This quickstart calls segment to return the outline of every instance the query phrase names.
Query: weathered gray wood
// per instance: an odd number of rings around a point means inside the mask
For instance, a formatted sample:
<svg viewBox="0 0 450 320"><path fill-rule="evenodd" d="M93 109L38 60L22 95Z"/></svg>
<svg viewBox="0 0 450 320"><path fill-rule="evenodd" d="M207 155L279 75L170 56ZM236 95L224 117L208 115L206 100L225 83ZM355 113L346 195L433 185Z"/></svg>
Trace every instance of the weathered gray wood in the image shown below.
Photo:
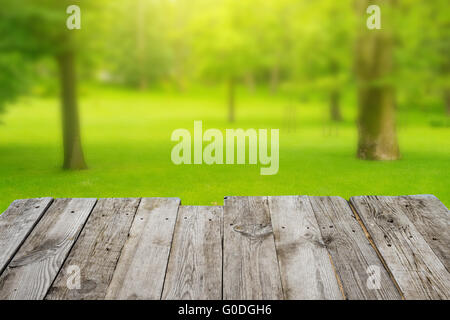
<svg viewBox="0 0 450 320"><path fill-rule="evenodd" d="M160 299L162 294L163 286L172 240L174 228L180 200L176 198L143 198L141 202L131 228L129 237L123 249L110 285L107 291L106 299Z"/></svg>
<svg viewBox="0 0 450 320"><path fill-rule="evenodd" d="M225 216L221 223L222 207L181 207L176 219L180 200L163 198L143 199L137 210L139 199L101 199L95 207L96 199L56 199L46 198L15 201L0 218L0 299L43 299L75 299L221 299L234 299L340 299L344 296L349 299L399 299L400 295L382 262L387 266L405 299L448 299L450 294L449 256L450 230L449 211L436 197L428 195L391 197L353 197L351 202L365 226L384 261L379 259L345 200L338 197L232 197L225 200ZM81 289L68 290L68 266L79 266L81 273ZM367 286L370 275L369 266L378 268L381 278L379 290ZM223 286L222 281L222 255L223 259ZM223 253L221 246L223 236Z"/></svg>
<svg viewBox="0 0 450 320"><path fill-rule="evenodd" d="M117 198L113 199L99 199L82 232L78 240L71 251L64 265L46 297L46 299L87 299L91 300L98 299L104 299L122 249L128 236L134 216L135 216L140 200L136 198ZM73 284L68 287L67 283L72 280L73 276L72 266L78 266L80 273L80 287L76 288Z"/></svg>
<svg viewBox="0 0 450 320"><path fill-rule="evenodd" d="M417 229L433 250L436 255L441 261L450 273L450 216L449 211L441 201L433 195L416 195L414 196L409 196L391 197L392 201L400 208L413 223Z"/></svg>
<svg viewBox="0 0 450 320"><path fill-rule="evenodd" d="M283 294L271 223L267 197L226 197L224 203L224 228L223 253L223 298L227 300L232 299L283 299Z"/></svg>
<svg viewBox="0 0 450 320"><path fill-rule="evenodd" d="M284 298L289 299L316 300L314 299L342 300L343 297L324 242L308 197L304 196L282 196L278 197L269 197L269 205L282 282L284 294Z"/></svg>
<svg viewBox="0 0 450 320"><path fill-rule="evenodd" d="M357 211L375 244L395 279L406 299L450 299L450 276L445 267L413 224L398 206L392 197L363 196L363 197L351 197L351 203Z"/></svg>
<svg viewBox="0 0 450 320"><path fill-rule="evenodd" d="M210 299L219 301L222 297L222 239L221 232L223 211L223 207L180 206L166 274L162 299L169 300L206 300Z"/></svg>
<svg viewBox="0 0 450 320"><path fill-rule="evenodd" d="M346 298L352 300L375 300L402 299L395 285L376 252L369 242L346 200L339 197L309 197L312 207L318 223L324 244L331 256L336 273L338 274L343 291Z"/></svg>
<svg viewBox="0 0 450 320"><path fill-rule="evenodd" d="M85 223L96 202L96 199L56 199L25 241L0 278L0 299L43 299L56 276Z"/></svg>
<svg viewBox="0 0 450 320"><path fill-rule="evenodd" d="M10 206L0 217L0 274L2 273L17 251L36 224L45 212L53 200L52 198L40 198L36 199L15 200Z"/></svg>

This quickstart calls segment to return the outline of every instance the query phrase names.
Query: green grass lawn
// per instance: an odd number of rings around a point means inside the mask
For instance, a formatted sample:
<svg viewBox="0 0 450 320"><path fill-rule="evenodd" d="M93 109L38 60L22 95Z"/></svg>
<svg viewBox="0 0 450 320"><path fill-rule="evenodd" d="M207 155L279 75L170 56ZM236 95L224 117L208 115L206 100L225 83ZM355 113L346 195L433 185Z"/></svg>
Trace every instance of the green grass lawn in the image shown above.
<svg viewBox="0 0 450 320"><path fill-rule="evenodd" d="M265 93L249 94L242 90L238 93L237 120L232 126L226 120L226 108L222 92L214 90L201 93L139 92L101 88L91 88L83 92L81 98L82 134L89 170L75 172L63 171L60 167L62 160L58 98L23 98L0 116L0 213L15 199L47 196L58 197L180 197L183 204L220 205L226 195L337 195L347 198L351 196L372 194L383 195L434 194L446 204L450 204L449 184L450 136L448 127L429 126L431 115L404 111L399 114L399 136L402 160L389 162L362 161L355 158L356 136L354 105L344 106L345 122L332 126L326 119L326 105L318 103L296 103L296 131L285 126L287 99L282 96L271 96ZM280 128L280 172L273 176L261 176L258 165L173 165L169 155L175 143L170 141L172 130L179 128L193 129L193 120L203 120L203 128Z"/></svg>

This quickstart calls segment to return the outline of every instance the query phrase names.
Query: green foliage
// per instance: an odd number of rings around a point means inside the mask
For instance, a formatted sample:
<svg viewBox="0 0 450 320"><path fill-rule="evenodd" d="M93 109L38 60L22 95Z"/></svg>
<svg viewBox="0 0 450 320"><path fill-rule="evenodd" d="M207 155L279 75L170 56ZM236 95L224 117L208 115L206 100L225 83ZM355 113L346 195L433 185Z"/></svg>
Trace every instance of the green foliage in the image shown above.
<svg viewBox="0 0 450 320"><path fill-rule="evenodd" d="M107 24L108 31L105 38L105 58L102 67L111 75L109 80L137 87L144 86L148 83L154 83L168 77L172 60L173 50L169 45L169 41L167 33L165 9L167 9L163 2L155 1L132 0L128 1L113 1L106 6L108 23Z"/></svg>
<svg viewBox="0 0 450 320"><path fill-rule="evenodd" d="M321 0L314 2L315 6L310 8L319 16L322 16L323 22L321 28L308 33L306 44L299 51L299 55L304 56L306 61L304 74L313 79L327 78L330 83L330 79L335 81L338 87L341 83L341 78L351 78L353 58L352 50L355 39L355 33L356 29L353 17L353 8L350 1L337 2L332 0ZM314 50L308 50L308 47L314 47Z"/></svg>
<svg viewBox="0 0 450 320"><path fill-rule="evenodd" d="M6 104L15 100L19 95L24 93L24 90L28 85L27 81L30 79L29 75L30 71L22 57L16 53L1 54L0 56L0 113L4 109Z"/></svg>
<svg viewBox="0 0 450 320"><path fill-rule="evenodd" d="M398 45L397 54L397 86L403 93L403 106L408 107L419 107L424 110L436 107L442 109L445 102L443 98L445 90L450 90L450 14L448 1L442 0L429 1L409 0L399 2L396 27Z"/></svg>
<svg viewBox="0 0 450 320"><path fill-rule="evenodd" d="M42 73L36 72L35 64L45 65L48 70L52 69L47 59L68 50L79 53L83 66L92 66L92 44L94 40L92 33L96 34L99 30L97 18L102 16L98 11L104 0L98 0L94 3L86 0L21 0L15 1L7 0L2 2L2 9L0 13L0 68L0 109L6 103L17 96L26 92L33 80L39 79L46 80ZM83 7L83 21L87 23L83 31L69 31L66 27L66 21L67 17L66 8L74 3ZM42 63L43 58L46 62ZM50 76L55 77L54 73Z"/></svg>
<svg viewBox="0 0 450 320"><path fill-rule="evenodd" d="M58 25L64 26L66 16L60 13L65 13L65 9L64 5L68 3L67 1L45 0L23 0L19 1L7 1L2 4L2 9L0 13L0 57L0 111L4 105L27 91L32 79L32 64L42 56L56 54L58 50L63 49L61 33L62 28L58 28Z"/></svg>
<svg viewBox="0 0 450 320"><path fill-rule="evenodd" d="M96 0L3 0L0 15L0 66L4 70L0 86L0 105L24 91L29 73L20 69L28 69L43 57L53 56L64 50L73 50L77 52L82 79L99 79L144 88L153 84L172 84L181 89L191 83L208 82L220 83L232 79L267 86L277 86L298 96L306 96L320 93L327 98L330 91L346 91L353 87L353 49L357 27L354 0L281 0L277 1L255 0ZM396 74L392 80L397 88L400 107L441 108L444 102L443 93L450 90L450 19L447 0L424 1L420 0L398 1L393 13L382 11L382 26L384 14L394 14L393 30L396 37ZM65 28L66 8L70 4L79 4L82 11L82 30L69 31ZM13 84L4 82L8 79L15 79Z"/></svg>

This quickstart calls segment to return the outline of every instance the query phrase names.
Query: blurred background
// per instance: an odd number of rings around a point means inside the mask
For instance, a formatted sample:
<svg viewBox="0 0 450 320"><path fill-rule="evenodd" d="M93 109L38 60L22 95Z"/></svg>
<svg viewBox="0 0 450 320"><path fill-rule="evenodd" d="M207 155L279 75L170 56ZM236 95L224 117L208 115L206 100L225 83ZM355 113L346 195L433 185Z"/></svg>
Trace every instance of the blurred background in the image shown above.
<svg viewBox="0 0 450 320"><path fill-rule="evenodd" d="M227 195L339 195L347 198L354 195L434 194L449 206L450 120L450 11L448 0L270 0L80 0L0 0L0 213L15 199L46 196L61 197L108 197L173 196L181 198L184 204L220 205ZM267 128L280 129L280 169L276 176L261 176L256 165L174 165L170 159L172 131L178 128L193 130L193 120L203 120L203 128ZM66 7L75 4L81 8L81 30L68 30ZM365 11L371 3L381 7L381 30L367 30L366 21L371 15Z"/></svg>

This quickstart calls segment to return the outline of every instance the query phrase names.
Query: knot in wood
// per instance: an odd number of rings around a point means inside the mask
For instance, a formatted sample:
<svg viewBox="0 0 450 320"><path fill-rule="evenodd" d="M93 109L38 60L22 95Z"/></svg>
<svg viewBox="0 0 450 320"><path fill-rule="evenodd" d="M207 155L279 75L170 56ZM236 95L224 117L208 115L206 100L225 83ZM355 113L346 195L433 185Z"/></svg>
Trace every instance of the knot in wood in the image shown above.
<svg viewBox="0 0 450 320"><path fill-rule="evenodd" d="M253 240L263 240L273 232L272 227L271 225L255 224L247 224L243 225L237 225L233 227L233 231L240 233L240 234Z"/></svg>

